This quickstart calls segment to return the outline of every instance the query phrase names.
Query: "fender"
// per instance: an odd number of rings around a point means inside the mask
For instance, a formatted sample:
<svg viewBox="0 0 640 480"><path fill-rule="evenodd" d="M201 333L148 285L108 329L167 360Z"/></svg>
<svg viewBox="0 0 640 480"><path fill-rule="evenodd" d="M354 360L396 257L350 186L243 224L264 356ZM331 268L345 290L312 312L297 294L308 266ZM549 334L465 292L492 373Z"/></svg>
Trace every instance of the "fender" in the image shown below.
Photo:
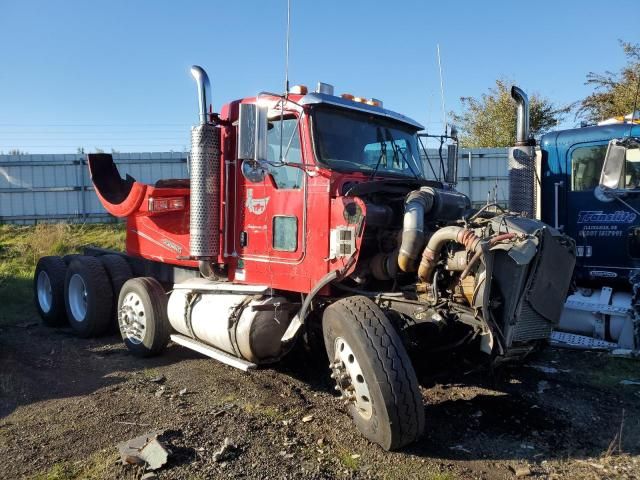
<svg viewBox="0 0 640 480"><path fill-rule="evenodd" d="M133 177L128 175L123 180L114 162L111 154L88 154L87 158L91 179L100 202L109 213L117 217L126 217L138 210L146 193L147 185L136 181Z"/></svg>

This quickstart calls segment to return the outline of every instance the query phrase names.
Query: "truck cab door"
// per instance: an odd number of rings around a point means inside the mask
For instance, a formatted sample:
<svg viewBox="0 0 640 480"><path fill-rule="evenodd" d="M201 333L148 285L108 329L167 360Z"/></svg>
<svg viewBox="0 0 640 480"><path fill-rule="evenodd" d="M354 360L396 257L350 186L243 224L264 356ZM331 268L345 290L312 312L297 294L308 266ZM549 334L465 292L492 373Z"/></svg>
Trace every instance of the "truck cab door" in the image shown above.
<svg viewBox="0 0 640 480"><path fill-rule="evenodd" d="M569 174L566 197L566 216L564 232L576 240L577 254L576 272L579 278L587 280L614 280L625 276L630 268L628 250L630 219L635 218L622 203L595 194L598 185L608 142L604 140L599 142L578 143L567 150L567 166Z"/></svg>
<svg viewBox="0 0 640 480"><path fill-rule="evenodd" d="M307 177L302 169L288 165L282 165L281 148L285 163L303 164L303 157L298 116L288 115L281 121L279 117L271 121L267 136L267 171L261 181L255 183L243 176L235 199L241 210L239 221L238 269L236 273L236 280L264 282L266 276L269 281L275 281L276 276L290 275L295 270L290 266L299 264L304 259L306 236L306 216L307 208L305 200Z"/></svg>

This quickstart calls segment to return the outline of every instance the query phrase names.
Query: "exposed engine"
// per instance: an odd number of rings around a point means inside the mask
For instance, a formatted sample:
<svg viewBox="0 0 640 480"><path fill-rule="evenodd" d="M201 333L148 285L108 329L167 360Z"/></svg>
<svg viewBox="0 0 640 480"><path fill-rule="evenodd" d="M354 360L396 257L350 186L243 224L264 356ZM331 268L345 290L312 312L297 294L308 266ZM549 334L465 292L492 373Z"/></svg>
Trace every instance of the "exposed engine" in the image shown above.
<svg viewBox="0 0 640 480"><path fill-rule="evenodd" d="M388 191L381 185L381 191L365 195L355 187L348 194L357 193L367 204L365 239L358 269L336 287L376 298L407 334L405 340L421 351L440 350L478 341L483 352L509 358L526 356L541 341L547 341L553 327L557 324L570 283L575 257L573 241L541 222L505 212L485 207L476 212L470 208L469 198L459 192L426 186L402 196ZM389 223L380 222L381 212L386 210L384 217L396 220Z"/></svg>

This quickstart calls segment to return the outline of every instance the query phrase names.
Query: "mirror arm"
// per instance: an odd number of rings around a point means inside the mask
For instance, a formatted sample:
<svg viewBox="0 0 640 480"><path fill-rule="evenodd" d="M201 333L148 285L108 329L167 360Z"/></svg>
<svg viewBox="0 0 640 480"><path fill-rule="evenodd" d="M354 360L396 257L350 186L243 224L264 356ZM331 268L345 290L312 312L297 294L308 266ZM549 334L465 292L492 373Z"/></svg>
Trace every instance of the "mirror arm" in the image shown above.
<svg viewBox="0 0 640 480"><path fill-rule="evenodd" d="M614 194L614 198L620 202L635 213L640 216L640 211L639 211L621 198L620 196Z"/></svg>

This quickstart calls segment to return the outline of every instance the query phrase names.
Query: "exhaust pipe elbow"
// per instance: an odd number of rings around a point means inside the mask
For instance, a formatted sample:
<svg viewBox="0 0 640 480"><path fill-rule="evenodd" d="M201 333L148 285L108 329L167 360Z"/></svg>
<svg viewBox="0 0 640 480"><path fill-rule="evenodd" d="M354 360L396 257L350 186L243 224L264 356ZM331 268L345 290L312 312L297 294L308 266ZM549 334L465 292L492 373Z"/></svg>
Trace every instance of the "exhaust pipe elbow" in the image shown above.
<svg viewBox="0 0 640 480"><path fill-rule="evenodd" d="M413 272L417 269L415 265L425 241L424 226L424 221L425 215L432 209L434 202L433 195L428 192L419 190L409 193L405 201L405 208L401 246L400 247L398 257L398 265L401 270L405 272Z"/></svg>
<svg viewBox="0 0 640 480"><path fill-rule="evenodd" d="M213 112L213 107L211 103L211 88L209 78L205 70L201 67L197 65L193 65L190 70L193 77L196 82L198 91L199 113L200 124L204 124L211 123L210 116Z"/></svg>
<svg viewBox="0 0 640 480"><path fill-rule="evenodd" d="M202 277L208 280L213 281L218 281L226 279L227 277L224 271L215 264L209 261L200 260L198 264L199 271Z"/></svg>
<svg viewBox="0 0 640 480"><path fill-rule="evenodd" d="M516 101L517 105L516 141L516 146L525 146L529 144L530 126L529 124L530 120L530 105L528 97L524 91L515 85L511 89L511 96Z"/></svg>

